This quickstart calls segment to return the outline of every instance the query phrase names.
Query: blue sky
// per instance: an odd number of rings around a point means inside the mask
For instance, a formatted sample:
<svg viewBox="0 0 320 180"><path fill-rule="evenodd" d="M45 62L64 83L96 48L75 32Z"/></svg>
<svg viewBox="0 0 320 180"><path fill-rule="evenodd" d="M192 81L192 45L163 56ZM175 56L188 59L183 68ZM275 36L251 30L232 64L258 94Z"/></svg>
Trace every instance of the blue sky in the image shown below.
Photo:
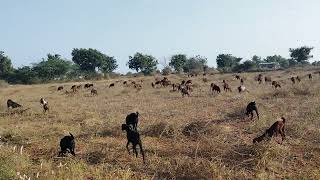
<svg viewBox="0 0 320 180"><path fill-rule="evenodd" d="M29 64L33 62L38 62L49 53L57 53L70 60L72 48L95 48L110 56L114 56L118 61L119 67L117 71L122 73L128 71L126 64L128 57L136 52L140 52L153 55L163 64L165 59L169 60L170 56L177 53L183 53L189 56L200 55L207 57L209 66L216 66L216 56L221 53L228 53L247 59L256 54L263 57L270 55L278 54L285 57L289 56L288 49L304 45L313 46L313 60L319 60L320 36L320 26L319 22L320 14L320 0L314 0L224 0L95 0L30 0L26 1L18 0L0 0L0 50L4 51L12 60L15 67Z"/></svg>

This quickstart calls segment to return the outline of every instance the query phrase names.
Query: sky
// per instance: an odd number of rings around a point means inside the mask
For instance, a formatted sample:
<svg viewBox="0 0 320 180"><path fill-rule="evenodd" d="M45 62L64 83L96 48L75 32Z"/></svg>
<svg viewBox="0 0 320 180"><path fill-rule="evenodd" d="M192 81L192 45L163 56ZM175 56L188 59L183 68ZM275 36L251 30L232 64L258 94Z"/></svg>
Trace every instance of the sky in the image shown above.
<svg viewBox="0 0 320 180"><path fill-rule="evenodd" d="M124 73L129 70L126 64L129 58L137 52L152 55L158 59L160 66L168 64L171 56L180 53L190 56L200 55L208 58L208 66L216 66L216 58L218 54L226 53L246 59L250 59L254 55L265 57L274 54L289 57L289 48L294 48L306 45L314 47L312 53L314 57L311 61L319 60L320 46L320 0L314 0L209 0L63 0L0 0L0 50L10 57L15 67L18 67L40 61L49 53L59 54L66 59L72 59L71 52L73 48L93 48L117 59L119 66L117 72Z"/></svg>

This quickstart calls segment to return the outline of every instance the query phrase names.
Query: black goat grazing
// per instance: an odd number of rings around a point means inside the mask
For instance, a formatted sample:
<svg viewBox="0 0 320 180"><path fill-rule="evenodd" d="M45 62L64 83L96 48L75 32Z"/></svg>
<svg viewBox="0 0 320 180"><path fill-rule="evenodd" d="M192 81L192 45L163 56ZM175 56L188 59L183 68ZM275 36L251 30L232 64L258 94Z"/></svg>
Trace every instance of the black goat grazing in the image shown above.
<svg viewBox="0 0 320 180"><path fill-rule="evenodd" d="M112 82L109 86L109 88L114 87L116 85L113 83Z"/></svg>
<svg viewBox="0 0 320 180"><path fill-rule="evenodd" d="M60 145L61 151L59 152L59 156L61 156L68 152L70 152L74 157L75 155L75 151L74 153L75 145L75 140L74 136L70 133L69 132L70 136L66 136L61 139L60 141Z"/></svg>
<svg viewBox="0 0 320 180"><path fill-rule="evenodd" d="M43 111L45 114L48 110L49 111L48 101L47 101L43 98L41 98L40 101L40 103L43 107Z"/></svg>
<svg viewBox="0 0 320 180"><path fill-rule="evenodd" d="M20 107L23 107L21 105L15 102L10 99L8 99L7 102L7 106L8 110L11 106L12 109Z"/></svg>
<svg viewBox="0 0 320 180"><path fill-rule="evenodd" d="M84 89L85 88L93 87L93 84L92 83L88 83L84 85Z"/></svg>
<svg viewBox="0 0 320 180"><path fill-rule="evenodd" d="M251 121L253 118L253 111L255 111L257 115L258 120L259 119L259 115L257 106L256 105L255 101L254 101L252 102L251 102L247 105L246 110L246 114L248 117L250 113L251 117Z"/></svg>
<svg viewBox="0 0 320 180"><path fill-rule="evenodd" d="M266 137L272 138L274 136L278 136L276 135L280 134L282 138L282 140L281 144L285 138L285 119L286 118L282 117L282 121L277 121L269 128L265 131L265 133L258 137L253 139L253 143L260 142Z"/></svg>
<svg viewBox="0 0 320 180"><path fill-rule="evenodd" d="M126 120L126 125L132 125L133 129L136 130L137 130L137 127L139 119L139 113L137 112L135 113L129 113L131 114L127 115Z"/></svg>
<svg viewBox="0 0 320 180"><path fill-rule="evenodd" d="M127 143L126 147L128 151L129 155L130 154L129 145L131 142L133 151L136 155L136 157L138 157L138 153L136 147L138 145L139 145L141 154L142 154L143 159L143 163L145 163L145 155L142 146L142 144L139 133L136 131L132 129L126 124L122 124L122 131L124 131L125 130L127 134Z"/></svg>

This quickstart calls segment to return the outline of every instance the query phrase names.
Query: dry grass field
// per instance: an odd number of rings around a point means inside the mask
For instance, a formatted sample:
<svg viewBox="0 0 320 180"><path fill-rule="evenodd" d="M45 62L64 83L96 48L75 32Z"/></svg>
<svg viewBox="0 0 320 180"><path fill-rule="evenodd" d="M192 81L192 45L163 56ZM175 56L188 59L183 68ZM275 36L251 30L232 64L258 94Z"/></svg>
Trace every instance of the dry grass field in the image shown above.
<svg viewBox="0 0 320 180"><path fill-rule="evenodd" d="M251 92L239 94L236 88L241 83L231 74L221 74L207 76L208 82L204 83L201 76L191 78L173 75L167 76L171 81L177 83L184 79L192 79L194 87L191 97L183 97L177 92L170 92L171 88L152 88L150 84L156 77L132 77L93 82L98 92L98 96L91 96L89 89L83 89L71 96L55 90L62 84L69 90L71 86L80 82L70 83L23 86L9 86L0 88L0 133L1 137L0 166L0 179L17 179L21 176L42 179L229 179L320 179L320 74L314 74L312 82L304 75L315 71L290 70L262 73L280 81L282 88L275 90L270 83L259 84L253 79L259 73L244 73L240 75L245 78L245 86ZM141 114L138 127L146 154L146 164L143 164L140 154L138 158L128 154L126 150L126 133L121 131L121 124L125 122L126 115L137 111ZM279 145L280 138L276 138L256 144L252 144L252 139L261 134L282 116L286 117L286 140ZM76 139L76 156L58 157L60 139L71 131ZM11 99L30 109L23 114L7 115L6 99ZM211 82L221 85L224 78L230 83L233 92L210 95L209 87ZM260 120L247 118L244 113L246 105L252 101L256 101L260 115ZM143 80L141 91L125 86L121 83L129 79L137 81ZM49 114L43 114L39 101L41 97L47 99L51 108ZM301 82L293 85L289 79L293 75L303 77ZM114 88L108 88L109 84L117 81Z"/></svg>

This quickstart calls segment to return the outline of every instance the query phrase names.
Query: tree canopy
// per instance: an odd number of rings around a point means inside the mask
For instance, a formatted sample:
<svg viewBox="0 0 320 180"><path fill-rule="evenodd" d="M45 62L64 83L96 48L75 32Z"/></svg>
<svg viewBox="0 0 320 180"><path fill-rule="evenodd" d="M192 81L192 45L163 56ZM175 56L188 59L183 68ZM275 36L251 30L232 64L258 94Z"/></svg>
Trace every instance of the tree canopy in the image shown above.
<svg viewBox="0 0 320 180"><path fill-rule="evenodd" d="M134 70L137 72L141 71L142 73L146 75L150 74L154 71L156 70L156 65L157 67L158 61L153 56L144 54L138 52L133 56L129 56L129 60L127 64L129 68Z"/></svg>
<svg viewBox="0 0 320 180"><path fill-rule="evenodd" d="M229 71L233 68L239 65L239 64L242 59L242 58L237 57L233 56L230 54L219 54L217 57L216 61L217 63L218 68L221 69L228 71Z"/></svg>
<svg viewBox="0 0 320 180"><path fill-rule="evenodd" d="M314 47L302 46L304 47L294 48L290 48L289 50L291 59L291 63L294 64L294 63L299 64L308 64L308 59L312 58L314 56L310 55L310 54L313 48Z"/></svg>
<svg viewBox="0 0 320 180"><path fill-rule="evenodd" d="M0 78L2 79L6 79L13 70L12 64L10 58L3 53L5 52L0 51Z"/></svg>
<svg viewBox="0 0 320 180"><path fill-rule="evenodd" d="M184 54L176 54L178 55L173 55L170 60L169 66L170 66L177 72L181 72L183 69L183 67L187 61L187 56Z"/></svg>
<svg viewBox="0 0 320 180"><path fill-rule="evenodd" d="M207 66L207 58L199 55L195 56L190 58L188 58L183 67L183 71L187 73L198 73L203 71Z"/></svg>

